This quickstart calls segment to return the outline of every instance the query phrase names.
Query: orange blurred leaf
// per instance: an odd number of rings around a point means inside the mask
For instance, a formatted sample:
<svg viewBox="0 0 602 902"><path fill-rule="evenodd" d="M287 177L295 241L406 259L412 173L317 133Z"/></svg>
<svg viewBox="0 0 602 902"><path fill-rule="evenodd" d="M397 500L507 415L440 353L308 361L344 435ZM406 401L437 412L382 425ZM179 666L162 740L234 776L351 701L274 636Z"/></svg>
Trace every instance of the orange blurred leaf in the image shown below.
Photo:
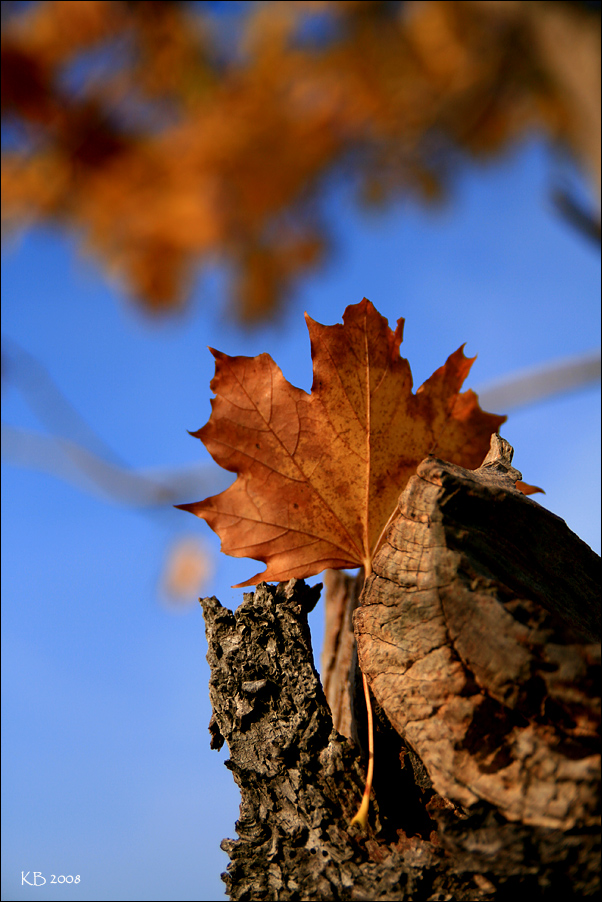
<svg viewBox="0 0 602 902"><path fill-rule="evenodd" d="M186 603L196 599L212 574L213 569L210 555L197 538L187 536L179 539L170 549L165 565L161 581L163 591L172 599L181 603Z"/></svg>

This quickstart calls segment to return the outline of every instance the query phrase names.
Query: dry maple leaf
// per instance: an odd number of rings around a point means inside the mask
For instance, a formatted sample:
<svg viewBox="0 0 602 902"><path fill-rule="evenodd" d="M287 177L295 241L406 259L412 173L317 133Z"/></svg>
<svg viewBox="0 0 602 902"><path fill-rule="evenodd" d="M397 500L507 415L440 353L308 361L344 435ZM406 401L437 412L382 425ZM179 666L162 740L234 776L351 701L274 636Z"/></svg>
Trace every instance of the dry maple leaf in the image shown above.
<svg viewBox="0 0 602 902"><path fill-rule="evenodd" d="M268 353L254 357L230 357L213 349L217 370L210 386L215 393L210 421L196 433L218 464L239 476L228 490L199 502L178 506L206 520L222 541L222 552L263 561L267 568L236 587L315 575L327 568L363 567L368 574L377 543L410 476L429 452L466 468L478 468L488 450L491 436L507 418L481 411L474 391L459 392L474 359L465 357L462 346L413 394L410 366L399 354L404 320L399 318L395 333L366 298L345 310L342 325L323 326L305 314L311 341L314 377L311 394L289 384Z"/></svg>

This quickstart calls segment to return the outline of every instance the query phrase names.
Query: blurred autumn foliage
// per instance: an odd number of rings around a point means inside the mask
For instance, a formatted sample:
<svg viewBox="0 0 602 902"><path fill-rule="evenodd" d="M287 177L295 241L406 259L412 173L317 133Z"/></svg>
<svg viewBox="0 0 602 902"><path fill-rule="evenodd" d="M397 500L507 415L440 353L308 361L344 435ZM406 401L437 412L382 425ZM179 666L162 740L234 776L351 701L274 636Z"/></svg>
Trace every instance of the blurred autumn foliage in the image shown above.
<svg viewBox="0 0 602 902"><path fill-rule="evenodd" d="M304 268L318 262L328 243L317 200L327 175L342 170L365 202L382 202L405 190L428 200L440 197L455 163L465 155L479 159L502 152L527 131L538 129L571 152L596 183L600 172L600 74L599 4L552 2L336 2L200 3L54 0L36 3L3 3L2 68L3 153L2 158L3 221L13 227L49 218L77 231L83 243L149 312L180 307L202 262L225 262L233 275L232 295L235 314L245 323L271 315Z"/></svg>

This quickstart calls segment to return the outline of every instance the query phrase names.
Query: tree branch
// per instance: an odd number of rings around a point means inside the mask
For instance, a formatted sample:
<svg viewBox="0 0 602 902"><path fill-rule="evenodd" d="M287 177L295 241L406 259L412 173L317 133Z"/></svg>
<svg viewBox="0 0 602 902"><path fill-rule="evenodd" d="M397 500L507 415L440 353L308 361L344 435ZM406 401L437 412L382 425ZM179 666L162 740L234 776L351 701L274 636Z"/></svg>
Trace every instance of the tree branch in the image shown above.
<svg viewBox="0 0 602 902"><path fill-rule="evenodd" d="M209 646L212 745L219 748L227 740L231 756L228 764L242 793L241 814L236 826L239 838L221 844L232 858L225 879L232 900L374 899L378 900L509 899L517 890L541 898L590 896L599 890L599 757L596 744L599 705L593 685L600 649L585 633L597 625L598 597L591 594L597 557L560 520L513 488L519 473L510 466L510 449L501 440L478 471L468 471L429 457L400 497L400 509L365 586L355 617L361 666L372 686L376 720L375 781L368 832L348 826L362 793L365 761L365 714L352 691L346 698L355 743L337 733L314 665L307 617L321 590L296 580L274 586L261 584L233 614L214 598L202 600ZM354 684L358 672L352 656L350 668L331 669L330 677ZM356 604L347 586L345 602L337 602L344 610ZM333 621L348 630L348 612ZM343 645L331 642L329 661Z"/></svg>

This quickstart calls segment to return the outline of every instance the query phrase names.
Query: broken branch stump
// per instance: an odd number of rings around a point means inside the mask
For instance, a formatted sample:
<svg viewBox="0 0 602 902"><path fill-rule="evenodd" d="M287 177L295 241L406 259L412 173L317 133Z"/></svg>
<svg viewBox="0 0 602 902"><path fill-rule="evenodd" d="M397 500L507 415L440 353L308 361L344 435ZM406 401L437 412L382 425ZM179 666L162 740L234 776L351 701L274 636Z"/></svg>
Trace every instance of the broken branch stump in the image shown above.
<svg viewBox="0 0 602 902"><path fill-rule="evenodd" d="M599 621L598 558L561 520L514 489L520 474L510 466L510 451L500 438L480 470L468 471L432 457L423 462L399 499L399 509L364 587L355 615L359 662L370 683L376 712L375 793L367 834L348 826L364 789L363 713L330 679L329 696L339 699L338 719L358 741L353 742L333 729L331 713L314 666L307 617L321 590L296 580L274 586L261 584L233 614L213 599L202 600L209 646L212 746L228 743L231 757L227 763L242 793L238 838L221 844L232 858L225 879L232 900L374 900L508 899L516 892L530 892L538 898L584 898L599 892L599 705L596 678L601 650L593 637ZM351 672L349 617L338 617ZM329 636L331 662L342 646ZM339 656L338 681L346 667ZM356 606L351 591L345 604Z"/></svg>

